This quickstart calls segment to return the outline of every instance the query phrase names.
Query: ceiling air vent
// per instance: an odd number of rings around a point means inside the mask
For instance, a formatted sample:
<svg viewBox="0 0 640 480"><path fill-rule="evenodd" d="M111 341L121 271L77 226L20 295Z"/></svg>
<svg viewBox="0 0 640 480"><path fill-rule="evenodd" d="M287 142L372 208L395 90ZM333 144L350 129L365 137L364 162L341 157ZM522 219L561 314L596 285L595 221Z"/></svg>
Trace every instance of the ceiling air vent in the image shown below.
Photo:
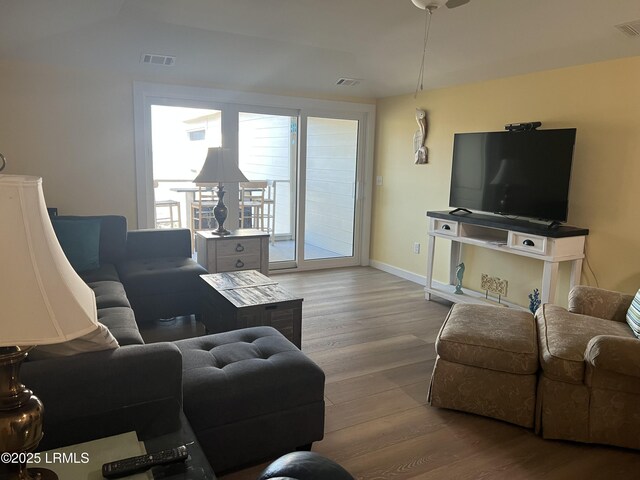
<svg viewBox="0 0 640 480"><path fill-rule="evenodd" d="M143 54L141 59L141 63L157 65L168 66L174 66L176 58L175 56L155 54Z"/></svg>
<svg viewBox="0 0 640 480"><path fill-rule="evenodd" d="M349 86L347 87L355 86L361 83L361 80L357 79L349 78L340 78L336 83L336 85L341 86Z"/></svg>
<svg viewBox="0 0 640 480"><path fill-rule="evenodd" d="M617 25L615 27L627 36L630 37L640 37L640 19L635 21L629 22Z"/></svg>

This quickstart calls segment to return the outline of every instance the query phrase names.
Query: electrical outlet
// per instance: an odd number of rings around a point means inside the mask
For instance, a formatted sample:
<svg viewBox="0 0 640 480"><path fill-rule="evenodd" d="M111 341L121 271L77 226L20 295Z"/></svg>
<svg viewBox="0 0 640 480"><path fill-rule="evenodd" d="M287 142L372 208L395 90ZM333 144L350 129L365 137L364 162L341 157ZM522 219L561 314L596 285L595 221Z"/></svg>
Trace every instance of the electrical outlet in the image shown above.
<svg viewBox="0 0 640 480"><path fill-rule="evenodd" d="M415 254L419 254L420 252L420 246L421 246L419 242L414 242L413 247L413 253Z"/></svg>
<svg viewBox="0 0 640 480"><path fill-rule="evenodd" d="M381 176L376 176L376 185L378 186L382 186L383 184L383 177Z"/></svg>

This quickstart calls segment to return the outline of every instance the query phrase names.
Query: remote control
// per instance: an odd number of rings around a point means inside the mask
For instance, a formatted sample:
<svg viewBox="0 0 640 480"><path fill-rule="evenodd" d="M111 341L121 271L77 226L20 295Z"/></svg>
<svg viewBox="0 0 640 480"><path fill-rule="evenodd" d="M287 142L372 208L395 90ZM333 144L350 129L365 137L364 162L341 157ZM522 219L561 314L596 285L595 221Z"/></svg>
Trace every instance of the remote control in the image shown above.
<svg viewBox="0 0 640 480"><path fill-rule="evenodd" d="M123 459L112 462L106 463L102 466L102 476L109 479L122 477L145 471L152 467L187 460L188 454L186 444L175 448L152 453Z"/></svg>

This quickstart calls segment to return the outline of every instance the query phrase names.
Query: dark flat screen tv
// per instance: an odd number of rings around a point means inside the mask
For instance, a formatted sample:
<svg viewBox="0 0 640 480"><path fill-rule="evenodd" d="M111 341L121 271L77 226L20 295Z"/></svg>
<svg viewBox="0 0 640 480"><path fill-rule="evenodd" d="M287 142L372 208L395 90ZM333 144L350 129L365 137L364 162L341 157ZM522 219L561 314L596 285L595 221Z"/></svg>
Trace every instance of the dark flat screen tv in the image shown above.
<svg viewBox="0 0 640 480"><path fill-rule="evenodd" d="M560 222L567 221L568 197L576 129L550 129L519 132L460 133L454 135L453 161L450 194L450 207Z"/></svg>

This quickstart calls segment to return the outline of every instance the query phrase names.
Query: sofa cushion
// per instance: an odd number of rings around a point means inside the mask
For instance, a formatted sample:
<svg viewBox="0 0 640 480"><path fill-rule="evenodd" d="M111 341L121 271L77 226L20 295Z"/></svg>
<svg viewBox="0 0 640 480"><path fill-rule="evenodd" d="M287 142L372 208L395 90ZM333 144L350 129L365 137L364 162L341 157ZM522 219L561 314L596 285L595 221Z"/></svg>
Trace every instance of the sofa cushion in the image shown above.
<svg viewBox="0 0 640 480"><path fill-rule="evenodd" d="M625 321L625 316L634 296L619 292L585 285L576 285L570 290L568 301L568 311L574 313L623 322Z"/></svg>
<svg viewBox="0 0 640 480"><path fill-rule="evenodd" d="M155 258L159 258L171 256L184 257L191 257L192 253L191 244L192 232L188 229L182 229L173 228L169 229L155 229L135 230L128 232L127 239L127 259Z"/></svg>
<svg viewBox="0 0 640 480"><path fill-rule="evenodd" d="M516 374L534 374L538 368L538 353L534 318L531 313L513 309L491 306L464 304L456 304L451 309L442 327L436 343L436 351L441 358L450 362Z"/></svg>
<svg viewBox="0 0 640 480"><path fill-rule="evenodd" d="M32 350L29 355L35 360L68 356L84 353L117 349L119 344L104 324L98 324L94 330L83 336L65 342L47 345L39 345Z"/></svg>
<svg viewBox="0 0 640 480"><path fill-rule="evenodd" d="M100 281L96 282L91 282L87 284L93 291L95 295L97 308L99 309L113 307L130 307L130 304L125 292L123 286L120 282L110 281Z"/></svg>
<svg viewBox="0 0 640 480"><path fill-rule="evenodd" d="M96 219L89 219L75 220L52 218L52 224L59 242L69 262L77 272L92 270L99 268L99 254L101 221Z"/></svg>
<svg viewBox="0 0 640 480"><path fill-rule="evenodd" d="M626 317L627 324L629 325L636 337L640 338L640 288L634 298L627 312Z"/></svg>
<svg viewBox="0 0 640 480"><path fill-rule="evenodd" d="M163 258L147 258L127 261L118 264L117 268L128 296L133 297L139 297L184 291L195 291L201 288L201 281L199 275L208 273L205 269L190 258L178 257L165 257Z"/></svg>
<svg viewBox="0 0 640 480"><path fill-rule="evenodd" d="M591 339L599 335L609 335L625 337L634 337L627 324L625 323L572 313L557 305L546 304L536 312L536 318L539 335L540 361L545 376L551 379L569 383L582 384L585 376L585 356L586 348Z"/></svg>
<svg viewBox="0 0 640 480"><path fill-rule="evenodd" d="M127 221L125 217L116 215L102 215L98 216L57 216L56 219L61 220L75 221L96 220L100 221L100 250L99 257L100 264L105 263L116 263L125 259L126 255L127 231Z"/></svg>
<svg viewBox="0 0 640 480"><path fill-rule="evenodd" d="M79 273L79 276L87 283L92 283L102 281L106 281L121 282L117 272L115 265L110 263L102 263L99 268Z"/></svg>
<svg viewBox="0 0 640 480"><path fill-rule="evenodd" d="M135 319L133 311L127 307L110 307L98 309L98 320L106 326L121 345L145 344L139 332Z"/></svg>

